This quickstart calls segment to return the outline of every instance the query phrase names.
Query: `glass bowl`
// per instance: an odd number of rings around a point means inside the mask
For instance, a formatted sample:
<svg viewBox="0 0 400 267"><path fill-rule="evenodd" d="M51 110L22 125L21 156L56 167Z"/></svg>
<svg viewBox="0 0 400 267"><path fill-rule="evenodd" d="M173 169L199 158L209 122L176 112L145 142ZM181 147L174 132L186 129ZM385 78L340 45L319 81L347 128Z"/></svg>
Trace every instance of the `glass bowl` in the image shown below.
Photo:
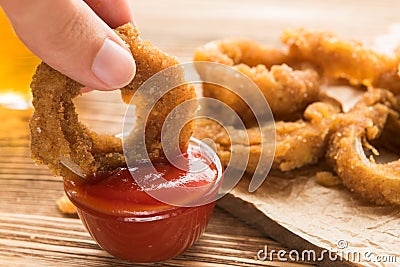
<svg viewBox="0 0 400 267"><path fill-rule="evenodd" d="M219 159L213 150L200 141L192 138L190 142L187 154L189 165L195 161L197 167L200 159L204 168L196 172L180 170L169 164L158 164L154 167L167 181L168 186L181 187L183 194L179 194L176 190L171 191L174 195L174 201L182 197L182 203L199 203L199 205L181 205L177 206L160 201L151 196L146 190L138 185L135 179L145 177L148 171L139 165L133 172L126 168L118 169L111 173L94 175L85 179L64 179L64 186L67 196L77 208L78 215L94 240L105 250L115 257L133 262L154 262L166 260L180 254L194 244L205 230L214 208L217 194L222 181L222 167ZM200 185L198 190L189 200L187 192L196 192L196 185Z"/></svg>

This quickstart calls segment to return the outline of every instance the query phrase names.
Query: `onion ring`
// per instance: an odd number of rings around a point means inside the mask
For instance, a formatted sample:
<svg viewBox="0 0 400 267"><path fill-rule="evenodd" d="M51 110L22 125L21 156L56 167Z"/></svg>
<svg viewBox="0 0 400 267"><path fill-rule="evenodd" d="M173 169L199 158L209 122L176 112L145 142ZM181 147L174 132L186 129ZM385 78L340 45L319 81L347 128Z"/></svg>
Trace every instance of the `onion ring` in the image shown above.
<svg viewBox="0 0 400 267"><path fill-rule="evenodd" d="M41 62L36 71L31 86L33 97L34 114L30 122L31 136L31 145L32 157L40 164L46 164L53 173L65 177L76 176L67 168L61 162L66 160L70 165L75 166L85 174L111 170L125 165L122 143L118 137L97 134L79 122L72 99L80 94L81 85ZM135 59L137 67L136 76L130 84L122 89L123 99L128 102L134 93L149 77L163 69L180 64L175 58L170 56L153 46L150 42L140 39L137 29L130 24L126 24L115 30L128 45ZM168 113L179 104L196 96L193 85L184 85L173 89L163 96L153 108L146 122L146 148L152 161L165 160L161 144L161 127ZM181 132L179 142L180 150L185 151L193 130L193 123L187 123ZM176 73L174 78L183 79L183 73ZM138 109L136 116L140 117L140 109Z"/></svg>
<svg viewBox="0 0 400 267"><path fill-rule="evenodd" d="M288 171L315 163L323 156L326 150L327 139L330 127L335 117L341 110L341 106L336 100L326 97L323 101L315 102L308 106L304 112L304 119L293 122L287 122L279 121L275 123L276 133L276 148L272 168L284 171ZM196 122L196 126L194 136L200 139L210 139L215 143L217 152L224 166L235 163L230 162L231 153L240 153L240 151L245 149L250 151L249 161L246 170L248 172L254 172L257 165L262 150L261 143L261 136L259 131L270 131L269 126L255 127L247 129L248 141L245 139L246 133L240 130L235 130L229 131L234 133L236 137L229 136L222 126L211 120L201 120Z"/></svg>
<svg viewBox="0 0 400 267"><path fill-rule="evenodd" d="M400 204L400 160L390 162L383 164L376 164L372 155L369 159L365 154L364 150L369 150L375 155L379 154L377 150L368 143L378 138L392 122L388 119L392 114L399 119L400 105L400 101L394 97L392 93L386 90L376 89L366 93L361 101L360 100L349 113L339 115L334 123L333 132L329 142L329 148L326 155L328 161L342 180L344 185L357 194L366 199L379 205L392 204Z"/></svg>
<svg viewBox="0 0 400 267"><path fill-rule="evenodd" d="M224 40L211 42L197 49L194 56L194 61L208 61L215 62L231 66L236 70L241 72L250 78L260 89L267 100L274 115L277 120L294 120L300 118L304 110L309 104L318 100L320 91L320 80L317 72L312 69L298 70L294 70L286 64L290 65L294 64L289 56L282 51L278 49L262 45L250 40ZM204 96L218 99L230 106L242 119L247 126L256 124L254 116L248 106L242 99L232 92L228 90L224 90L216 85L208 84L203 84L203 91ZM198 69L201 78L205 78L206 75L214 75L204 70Z"/></svg>
<svg viewBox="0 0 400 267"><path fill-rule="evenodd" d="M391 91L395 94L400 94L400 77L398 73L400 58L395 56L388 56L377 52L368 48L358 41L341 39L332 33L313 31L301 29L295 30L288 30L283 33L280 40L289 47L288 56L296 60L313 64L322 71L324 76L330 79L335 79L344 78L352 85L356 86L361 85L368 87L381 88L385 88Z"/></svg>

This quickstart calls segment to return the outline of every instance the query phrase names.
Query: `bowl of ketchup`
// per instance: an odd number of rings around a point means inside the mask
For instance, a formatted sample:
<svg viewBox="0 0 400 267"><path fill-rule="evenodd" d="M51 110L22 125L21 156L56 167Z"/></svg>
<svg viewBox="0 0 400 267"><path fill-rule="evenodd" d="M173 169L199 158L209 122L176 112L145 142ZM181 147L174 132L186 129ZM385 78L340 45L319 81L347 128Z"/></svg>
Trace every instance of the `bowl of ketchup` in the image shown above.
<svg viewBox="0 0 400 267"><path fill-rule="evenodd" d="M178 255L194 244L205 230L214 208L217 194L222 181L222 169L220 161L213 150L200 141L192 138L185 156L187 160L188 168L183 170L168 163L152 163L153 168L151 171L148 164L139 164L133 168L120 168L110 172L91 175L84 179L64 179L64 188L68 197L77 208L78 215L94 240L105 250L115 257L133 262L152 262L163 261ZM153 188L145 188L139 181L155 175L164 179L162 183ZM165 202L156 197L159 192L166 196L171 195L174 202Z"/></svg>

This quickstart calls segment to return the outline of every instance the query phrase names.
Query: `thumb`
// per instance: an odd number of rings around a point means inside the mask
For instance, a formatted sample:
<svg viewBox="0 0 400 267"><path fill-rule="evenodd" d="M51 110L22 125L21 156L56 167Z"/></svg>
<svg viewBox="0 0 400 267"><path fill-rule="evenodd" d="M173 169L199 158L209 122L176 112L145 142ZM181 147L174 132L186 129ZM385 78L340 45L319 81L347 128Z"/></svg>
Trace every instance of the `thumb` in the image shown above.
<svg viewBox="0 0 400 267"><path fill-rule="evenodd" d="M16 32L20 38L33 52L50 66L80 83L88 87L101 90L108 90L120 88L128 84L134 77L136 70L135 62L129 50L124 43L110 27L96 15L92 9L83 1L77 0L20 0L16 1L0 0L1 5L8 16Z"/></svg>

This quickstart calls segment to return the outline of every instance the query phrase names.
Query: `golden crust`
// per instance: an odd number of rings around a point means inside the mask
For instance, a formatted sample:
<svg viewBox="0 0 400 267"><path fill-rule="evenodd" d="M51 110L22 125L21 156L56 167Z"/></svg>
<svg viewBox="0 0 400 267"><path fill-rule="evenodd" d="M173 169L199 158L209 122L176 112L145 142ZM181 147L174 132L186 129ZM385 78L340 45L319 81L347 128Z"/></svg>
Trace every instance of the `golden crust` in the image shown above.
<svg viewBox="0 0 400 267"><path fill-rule="evenodd" d="M80 85L43 63L38 66L31 85L35 110L30 122L31 138L31 147L32 157L40 164L45 164L53 171L55 175L67 175L71 172L61 164L61 157L65 156L69 157L80 164L80 168L86 172L92 172L96 170L94 155L91 152L93 144L91 140L90 133L85 126L79 123L72 100L73 97L79 95Z"/></svg>
<svg viewBox="0 0 400 267"><path fill-rule="evenodd" d="M179 61L174 57L167 54L153 45L148 41L142 40L139 36L137 29L128 24L116 28L116 31L119 35L129 46L136 63L137 69L135 77L131 83L125 87L121 89L123 100L127 103L129 103L137 89L146 81L151 77L159 72L170 68L165 74L173 78L173 82L184 84L169 91L155 104L146 122L145 134L147 150L151 159L158 159L165 160L161 143L161 129L166 118L175 107L188 100L196 98L195 90L192 84L185 84L183 68L178 67L172 68L171 67L179 65ZM189 121L181 131L179 137L179 146L182 152L186 150L189 140L193 132L194 125L193 122L189 122L198 106L194 104L189 107L186 113L186 117L179 118L181 121ZM138 117L141 116L142 110L145 106L143 102L138 103L136 112ZM136 143L136 140L131 141Z"/></svg>
<svg viewBox="0 0 400 267"><path fill-rule="evenodd" d="M65 177L75 175L60 162L65 160L71 165L76 165L85 173L91 173L105 170L114 169L125 164L122 148L121 140L113 136L99 135L91 131L84 125L79 122L72 99L80 94L81 85L56 71L44 63L40 63L32 80L33 105L35 109L33 116L30 122L32 157L40 164L46 164L55 174ZM138 88L142 84L150 77L161 70L179 64L176 59L166 54L146 41L141 40L138 35L137 29L130 24L119 27L116 31L129 45L137 65L137 74L131 83L122 89L123 99L128 100ZM172 90L162 97L152 110L146 124L146 146L151 160L164 160L163 151L161 145L161 127L169 111L186 100L195 98L195 92L192 85L183 85ZM188 123L181 132L179 142L181 150L185 150L193 130L193 123ZM194 104L187 116L196 108ZM139 108L138 116L142 115ZM184 78L182 74L178 79Z"/></svg>

